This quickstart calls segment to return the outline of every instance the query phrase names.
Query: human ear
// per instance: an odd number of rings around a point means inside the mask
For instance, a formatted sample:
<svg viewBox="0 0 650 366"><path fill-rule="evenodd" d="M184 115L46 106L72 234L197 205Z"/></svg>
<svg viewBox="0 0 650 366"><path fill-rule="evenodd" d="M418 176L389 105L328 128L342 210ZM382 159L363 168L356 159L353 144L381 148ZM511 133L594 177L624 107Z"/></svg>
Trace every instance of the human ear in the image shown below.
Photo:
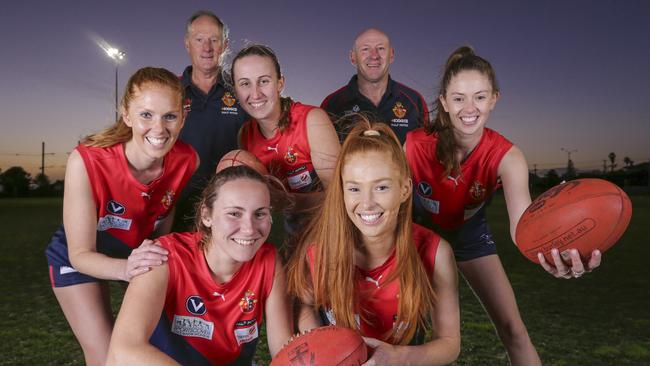
<svg viewBox="0 0 650 366"><path fill-rule="evenodd" d="M207 228L211 227L211 213L209 209L204 205L202 205L201 210L201 222L202 222L204 226L209 227Z"/></svg>
<svg viewBox="0 0 650 366"><path fill-rule="evenodd" d="M447 103L445 98L441 93L438 98L440 102L443 107L444 111L448 113L448 108Z"/></svg>

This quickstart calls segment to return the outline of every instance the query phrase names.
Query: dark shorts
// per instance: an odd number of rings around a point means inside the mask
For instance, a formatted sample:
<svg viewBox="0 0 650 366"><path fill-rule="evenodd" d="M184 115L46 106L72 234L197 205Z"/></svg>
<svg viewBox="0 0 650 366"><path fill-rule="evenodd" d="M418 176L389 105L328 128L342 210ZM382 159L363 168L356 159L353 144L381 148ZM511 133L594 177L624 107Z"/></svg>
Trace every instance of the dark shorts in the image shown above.
<svg viewBox="0 0 650 366"><path fill-rule="evenodd" d="M494 254L497 254L496 245L488 225L485 213L485 206L461 226L458 230L454 231L455 235L451 236L452 239L451 244L457 262L466 261Z"/></svg>
<svg viewBox="0 0 650 366"><path fill-rule="evenodd" d="M467 221L462 226L457 229L451 230L443 230L433 224L430 218L430 214L423 209L416 203L417 199L414 199L414 212L413 221L432 229L437 233L450 242L457 262L466 261L494 254L497 254L496 246L486 218L486 208L489 204L489 201Z"/></svg>
<svg viewBox="0 0 650 366"><path fill-rule="evenodd" d="M84 274L77 271L70 262L68 252L67 241L63 225L61 225L52 238L46 249L45 253L49 268L49 274L52 287L63 287L80 284L94 282L100 282L101 280ZM115 258L127 258L130 254L132 249L122 242L105 232L97 232L96 245L99 252Z"/></svg>

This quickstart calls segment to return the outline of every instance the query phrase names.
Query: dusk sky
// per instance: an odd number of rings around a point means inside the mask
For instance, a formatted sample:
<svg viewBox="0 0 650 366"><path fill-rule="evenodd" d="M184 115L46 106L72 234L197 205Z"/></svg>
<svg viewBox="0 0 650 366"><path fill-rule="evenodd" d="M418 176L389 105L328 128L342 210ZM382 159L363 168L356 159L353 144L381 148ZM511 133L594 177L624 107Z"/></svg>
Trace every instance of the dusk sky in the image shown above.
<svg viewBox="0 0 650 366"><path fill-rule="evenodd" d="M568 155L561 149L578 150L571 155L578 169L601 169L608 154L615 151L619 166L626 155L637 163L650 161L650 1L641 0L619 1L549 1L529 3L524 1L297 1L96 1L24 1L4 2L0 16L1 56L0 115L0 170L19 164L35 176L40 166L41 140L46 142L46 172L53 180L62 178L67 155L82 136L108 126L114 117L114 64L93 40L100 38L128 53L119 70L120 93L128 76L142 66L161 66L180 74L189 61L183 43L185 21L195 10L208 9L219 15L230 27L231 50L235 52L248 42L265 43L277 52L286 80L285 94L305 103L318 105L326 95L345 84L355 71L347 59L354 36L367 27L379 27L390 36L397 53L390 72L393 78L421 92L430 104L436 98L439 77L446 58L458 45L469 44L494 65L503 94L488 124L518 145L525 153L531 169L565 168Z"/></svg>

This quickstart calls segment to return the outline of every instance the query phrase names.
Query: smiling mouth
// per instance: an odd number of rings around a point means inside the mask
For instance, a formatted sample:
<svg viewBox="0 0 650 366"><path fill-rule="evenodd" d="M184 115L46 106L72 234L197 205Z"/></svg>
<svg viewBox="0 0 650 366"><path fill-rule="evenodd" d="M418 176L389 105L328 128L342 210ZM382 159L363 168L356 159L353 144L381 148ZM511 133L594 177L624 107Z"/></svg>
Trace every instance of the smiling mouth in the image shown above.
<svg viewBox="0 0 650 366"><path fill-rule="evenodd" d="M376 213L374 214L358 214L359 217L364 224L367 224L371 225L377 223L383 215L383 213Z"/></svg>
<svg viewBox="0 0 650 366"><path fill-rule="evenodd" d="M465 123L473 123L477 121L478 120L478 116L469 116L465 117L461 117L461 120Z"/></svg>
<svg viewBox="0 0 650 366"><path fill-rule="evenodd" d="M265 105L266 103L266 101L262 102L249 102L249 105L254 109L258 109Z"/></svg>
<svg viewBox="0 0 650 366"><path fill-rule="evenodd" d="M258 240L256 239L247 239L233 238L232 240L238 244L242 246L252 246Z"/></svg>
<svg viewBox="0 0 650 366"><path fill-rule="evenodd" d="M149 136L145 137L145 138L149 144L153 145L155 147L160 147L164 145L167 142L168 138L158 138L154 137Z"/></svg>

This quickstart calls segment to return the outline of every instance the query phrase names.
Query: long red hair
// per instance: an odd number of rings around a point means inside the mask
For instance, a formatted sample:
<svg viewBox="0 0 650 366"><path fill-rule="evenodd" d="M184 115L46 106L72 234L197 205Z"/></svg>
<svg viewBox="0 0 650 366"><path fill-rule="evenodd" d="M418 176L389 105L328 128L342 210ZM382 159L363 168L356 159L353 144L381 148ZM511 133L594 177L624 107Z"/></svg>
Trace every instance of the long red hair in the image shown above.
<svg viewBox="0 0 650 366"><path fill-rule="evenodd" d="M364 119L356 124L344 141L334 173L332 182L327 189L321 212L310 224L299 247L288 264L289 291L305 303L313 298L313 306L320 308L331 308L337 325L357 329L356 313L363 317L368 310L358 308L359 293L355 287L357 273L355 259L355 247L361 245L361 234L349 218L345 208L342 178L342 170L351 155L376 151L388 153L399 170L401 177L410 177L410 170L398 139L390 127L382 123L372 123ZM394 327L387 340L394 344L408 344L414 335L418 325L424 326L433 309L435 295L412 238L412 203L410 196L399 207L395 237L396 270L387 281L399 280L399 301L396 324L410 325ZM310 271L307 250L314 245L315 261L313 275Z"/></svg>

